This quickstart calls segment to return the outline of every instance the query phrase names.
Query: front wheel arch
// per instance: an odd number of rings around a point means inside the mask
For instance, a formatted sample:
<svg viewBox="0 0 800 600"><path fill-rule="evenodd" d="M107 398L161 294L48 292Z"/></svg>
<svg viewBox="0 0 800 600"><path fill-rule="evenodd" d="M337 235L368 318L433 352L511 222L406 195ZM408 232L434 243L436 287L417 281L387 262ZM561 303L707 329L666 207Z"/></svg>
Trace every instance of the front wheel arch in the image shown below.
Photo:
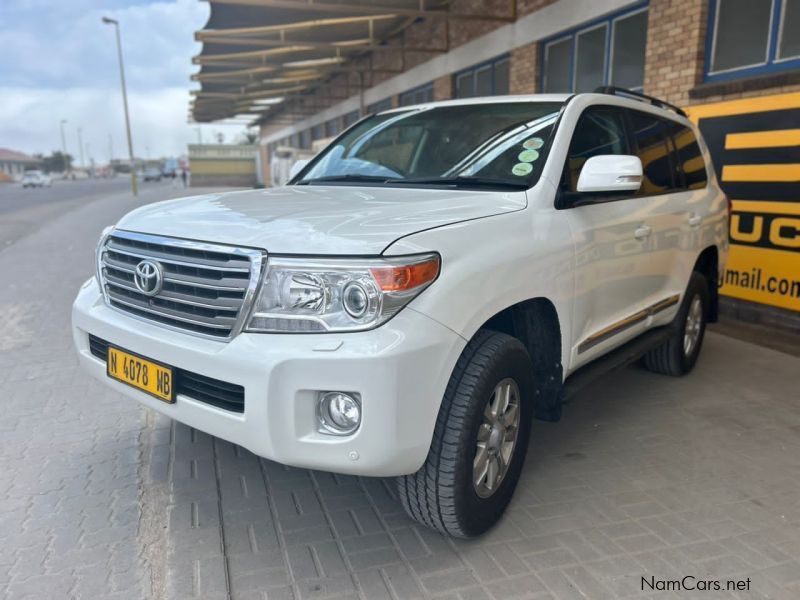
<svg viewBox="0 0 800 600"><path fill-rule="evenodd" d="M522 342L531 358L536 389L535 394L535 417L541 420L553 422L560 420L562 403L563 372L562 357L563 339L561 323L555 306L549 298L539 297L514 304L495 314L482 325L479 330L489 330L504 333Z"/></svg>

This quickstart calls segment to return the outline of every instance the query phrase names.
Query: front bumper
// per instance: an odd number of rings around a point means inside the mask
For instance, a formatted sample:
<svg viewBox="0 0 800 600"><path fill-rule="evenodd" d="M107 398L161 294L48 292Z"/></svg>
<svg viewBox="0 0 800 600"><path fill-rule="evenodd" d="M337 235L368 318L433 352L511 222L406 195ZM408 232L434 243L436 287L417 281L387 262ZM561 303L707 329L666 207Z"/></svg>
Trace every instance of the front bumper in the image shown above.
<svg viewBox="0 0 800 600"><path fill-rule="evenodd" d="M382 327L366 332L339 334L241 334L226 343L173 331L145 322L106 306L94 278L84 283L74 303L72 314L73 337L82 365L88 372L120 393L191 427L239 445L260 456L292 466L363 475L384 476L407 474L417 471L427 456L437 415L449 376L466 342L451 330L408 307ZM174 404L168 404L107 377L105 363L90 353L88 334L101 338L112 344L178 368L243 386L246 392L244 413L232 413L179 394ZM362 399L362 424L354 434L342 438L317 432L316 406L319 391L359 392Z"/></svg>

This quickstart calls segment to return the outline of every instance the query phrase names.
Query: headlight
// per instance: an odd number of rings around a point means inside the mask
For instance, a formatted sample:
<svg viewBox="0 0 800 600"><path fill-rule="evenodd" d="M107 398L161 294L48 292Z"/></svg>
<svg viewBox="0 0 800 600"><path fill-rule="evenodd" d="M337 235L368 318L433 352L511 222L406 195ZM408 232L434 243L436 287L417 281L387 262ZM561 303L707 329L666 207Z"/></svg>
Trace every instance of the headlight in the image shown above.
<svg viewBox="0 0 800 600"><path fill-rule="evenodd" d="M415 256L380 259L309 259L272 257L268 259L267 271L246 330L253 332L327 332L364 330L374 328L388 320L437 278L441 261L436 253Z"/></svg>

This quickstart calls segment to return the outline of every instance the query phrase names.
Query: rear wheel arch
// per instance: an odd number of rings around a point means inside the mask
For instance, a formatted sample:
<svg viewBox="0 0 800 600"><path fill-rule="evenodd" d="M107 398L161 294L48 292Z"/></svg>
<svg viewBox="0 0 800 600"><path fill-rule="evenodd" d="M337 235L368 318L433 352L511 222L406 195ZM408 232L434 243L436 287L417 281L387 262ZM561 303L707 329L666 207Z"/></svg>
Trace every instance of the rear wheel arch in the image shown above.
<svg viewBox="0 0 800 600"><path fill-rule="evenodd" d="M699 255L693 268L693 272L698 272L704 277L708 285L708 297L709 301L708 305L707 322L717 322L719 313L719 296L718 292L719 272L719 252L716 246L712 245L705 248Z"/></svg>

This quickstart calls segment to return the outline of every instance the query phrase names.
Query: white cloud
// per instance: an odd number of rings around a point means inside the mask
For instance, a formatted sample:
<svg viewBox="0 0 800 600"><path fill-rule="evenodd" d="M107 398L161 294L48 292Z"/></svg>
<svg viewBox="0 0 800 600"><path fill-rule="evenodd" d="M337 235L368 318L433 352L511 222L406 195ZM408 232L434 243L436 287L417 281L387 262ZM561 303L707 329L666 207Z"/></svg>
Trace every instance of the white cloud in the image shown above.
<svg viewBox="0 0 800 600"><path fill-rule="evenodd" d="M114 156L127 156L123 107L119 90L101 90L83 87L67 90L53 89L6 88L0 91L0 96L10 101L0 101L0 139L2 144L28 153L39 152L47 153L61 148L60 123L62 117L68 121L64 126L67 151L76 158L80 157L77 128L81 127L84 150L89 144L89 152L97 162L107 162L109 150L109 135L113 138ZM193 141L195 133L187 123L188 90L178 87L168 87L144 93L133 90L129 95L129 102L134 150L137 156L146 157L148 148L151 157L178 155L185 152L187 143Z"/></svg>
<svg viewBox="0 0 800 600"><path fill-rule="evenodd" d="M47 152L61 148L59 122L66 118L67 150L78 158L77 127L82 127L84 145L88 141L91 153L99 163L108 159L109 133L113 138L114 156L127 156L114 30L100 21L104 14L120 21L135 154L139 156L166 156L185 153L186 143L196 140L195 127L187 122L190 89L197 86L189 80L196 67L191 64L191 57L200 51L200 44L194 42L193 33L204 26L208 15L208 4L197 0L180 0L130 4L130 0L17 0L0 8L0 21L5 21L0 36L0 145L26 152ZM203 137L211 140L213 130L221 130L229 140L242 128L205 125Z"/></svg>

